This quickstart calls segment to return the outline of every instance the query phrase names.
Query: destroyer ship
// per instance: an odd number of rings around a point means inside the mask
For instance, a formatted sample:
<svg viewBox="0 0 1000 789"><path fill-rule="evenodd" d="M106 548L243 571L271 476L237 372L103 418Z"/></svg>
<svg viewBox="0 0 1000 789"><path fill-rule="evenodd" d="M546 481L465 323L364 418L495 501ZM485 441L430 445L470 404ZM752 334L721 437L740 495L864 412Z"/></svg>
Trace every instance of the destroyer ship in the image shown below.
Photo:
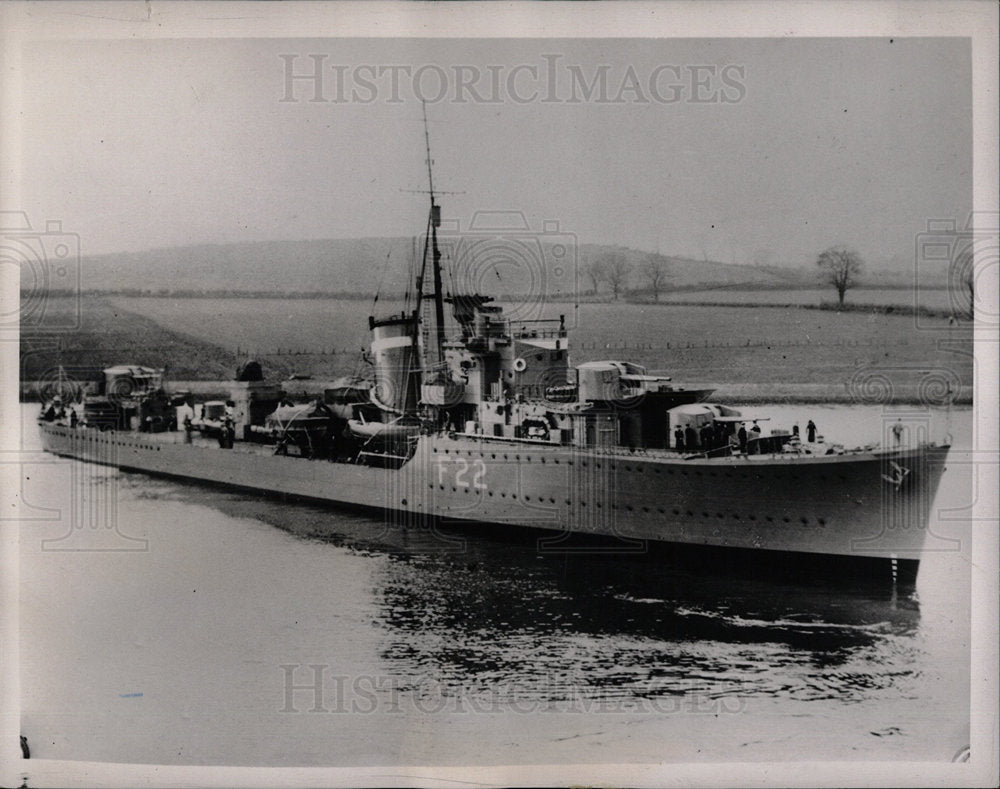
<svg viewBox="0 0 1000 789"><path fill-rule="evenodd" d="M642 550L647 542L759 553L795 562L808 557L862 565L874 576L906 582L915 580L931 511L949 447L922 440L913 445L846 447L818 437L760 428L731 406L706 402L711 390L689 390L626 360L570 364L570 337L564 320L513 320L488 296L443 291L440 215L427 146L430 210L408 310L369 317L371 376L343 381L309 402L291 403L255 362L244 363L231 385L228 400L192 406L192 398L166 390L161 369L125 365L108 369L81 403L49 403L39 421L43 448L58 455L143 472L328 503L377 509L403 528L514 526L548 530L545 545L553 551L580 535L597 536L609 550Z"/></svg>

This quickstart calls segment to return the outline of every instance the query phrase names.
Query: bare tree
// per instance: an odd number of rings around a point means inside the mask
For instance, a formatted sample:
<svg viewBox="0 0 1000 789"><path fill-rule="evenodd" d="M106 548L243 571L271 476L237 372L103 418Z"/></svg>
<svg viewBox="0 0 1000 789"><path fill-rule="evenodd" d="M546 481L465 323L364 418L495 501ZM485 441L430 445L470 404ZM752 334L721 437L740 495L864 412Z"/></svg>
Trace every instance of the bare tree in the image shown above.
<svg viewBox="0 0 1000 789"><path fill-rule="evenodd" d="M832 285L838 292L839 306L843 307L845 294L847 290L857 284L858 279L863 269L863 262L856 251L842 246L835 246L826 250L819 255L817 262L822 283Z"/></svg>
<svg viewBox="0 0 1000 789"><path fill-rule="evenodd" d="M589 280L591 285L591 292L596 294L600 285L606 278L605 262L601 259L595 259L584 266L584 273Z"/></svg>
<svg viewBox="0 0 1000 789"><path fill-rule="evenodd" d="M658 254L650 254L643 261L640 268L642 274L646 279L653 293L653 300L658 302L659 294L665 285L668 275L668 267L666 259Z"/></svg>
<svg viewBox="0 0 1000 789"><path fill-rule="evenodd" d="M606 257L604 263L606 280L611 288L614 300L617 300L622 292L626 289L631 269L631 266L624 253L616 252Z"/></svg>

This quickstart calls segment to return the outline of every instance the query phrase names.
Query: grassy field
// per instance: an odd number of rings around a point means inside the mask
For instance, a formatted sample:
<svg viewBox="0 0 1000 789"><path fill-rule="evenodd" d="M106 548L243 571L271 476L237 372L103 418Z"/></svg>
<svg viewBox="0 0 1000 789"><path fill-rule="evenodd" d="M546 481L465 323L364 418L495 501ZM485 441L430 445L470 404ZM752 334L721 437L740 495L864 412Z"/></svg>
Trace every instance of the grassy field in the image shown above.
<svg viewBox="0 0 1000 789"><path fill-rule="evenodd" d="M710 289L683 291L660 294L659 302L727 302L736 305L748 303L780 305L818 305L825 302L836 302L836 293L832 288L798 289L748 289L741 287L721 287ZM922 307L928 309L949 312L956 310L960 315L966 308L960 294L955 294L944 288L903 289L877 288L860 288L848 290L845 301L850 305L891 305L907 307Z"/></svg>
<svg viewBox="0 0 1000 789"><path fill-rule="evenodd" d="M550 318L564 312L572 331L570 344L573 363L604 358L632 359L681 380L713 382L843 384L862 371L877 369L891 380L911 383L935 369L968 386L972 381L972 344L967 325L950 326L945 319L766 307L706 307L604 303L580 305L512 305L518 315ZM262 359L268 369L330 377L354 370L359 349L368 343L367 320L371 307L364 301L331 300L114 298L113 302L120 314L139 314L168 330L219 346L234 355L238 347ZM389 314L397 305L380 305L379 314Z"/></svg>
<svg viewBox="0 0 1000 789"><path fill-rule="evenodd" d="M104 367L124 363L162 367L166 365L170 376L176 378L232 378L237 364L236 356L193 334L164 327L145 314L156 310L124 311L106 299L89 297L79 301L68 298L49 299L42 328L22 327L20 342L20 366L22 381L55 380L61 366L66 377L79 380L93 380Z"/></svg>

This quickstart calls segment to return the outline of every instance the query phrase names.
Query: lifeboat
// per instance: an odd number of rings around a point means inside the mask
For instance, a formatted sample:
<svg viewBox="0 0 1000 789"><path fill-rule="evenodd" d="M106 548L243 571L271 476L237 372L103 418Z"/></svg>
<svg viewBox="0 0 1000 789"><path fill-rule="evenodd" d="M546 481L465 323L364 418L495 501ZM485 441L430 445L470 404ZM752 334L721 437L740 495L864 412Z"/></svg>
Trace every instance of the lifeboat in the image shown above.
<svg viewBox="0 0 1000 789"><path fill-rule="evenodd" d="M348 427L353 435L364 440L400 440L419 435L422 426L415 422L398 419L391 422L371 422L353 418L348 420Z"/></svg>

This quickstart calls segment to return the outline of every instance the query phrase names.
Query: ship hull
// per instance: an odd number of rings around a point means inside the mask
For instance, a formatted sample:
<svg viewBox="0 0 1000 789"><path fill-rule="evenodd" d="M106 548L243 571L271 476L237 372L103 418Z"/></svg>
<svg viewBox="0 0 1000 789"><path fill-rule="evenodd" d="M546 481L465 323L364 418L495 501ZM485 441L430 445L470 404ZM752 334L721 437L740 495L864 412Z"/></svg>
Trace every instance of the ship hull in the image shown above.
<svg viewBox="0 0 1000 789"><path fill-rule="evenodd" d="M180 433L145 434L95 430L40 423L43 448L58 455L138 471L312 500L378 509L399 523L506 524L547 530L546 544L554 550L572 534L597 535L615 542L621 550L643 550L643 541L758 551L919 562L923 549L933 502L943 472L947 445L822 456L770 456L684 459L670 453L607 451L466 436L421 436L413 456L398 469L274 455L269 448L245 444L229 450L198 440L188 445Z"/></svg>

